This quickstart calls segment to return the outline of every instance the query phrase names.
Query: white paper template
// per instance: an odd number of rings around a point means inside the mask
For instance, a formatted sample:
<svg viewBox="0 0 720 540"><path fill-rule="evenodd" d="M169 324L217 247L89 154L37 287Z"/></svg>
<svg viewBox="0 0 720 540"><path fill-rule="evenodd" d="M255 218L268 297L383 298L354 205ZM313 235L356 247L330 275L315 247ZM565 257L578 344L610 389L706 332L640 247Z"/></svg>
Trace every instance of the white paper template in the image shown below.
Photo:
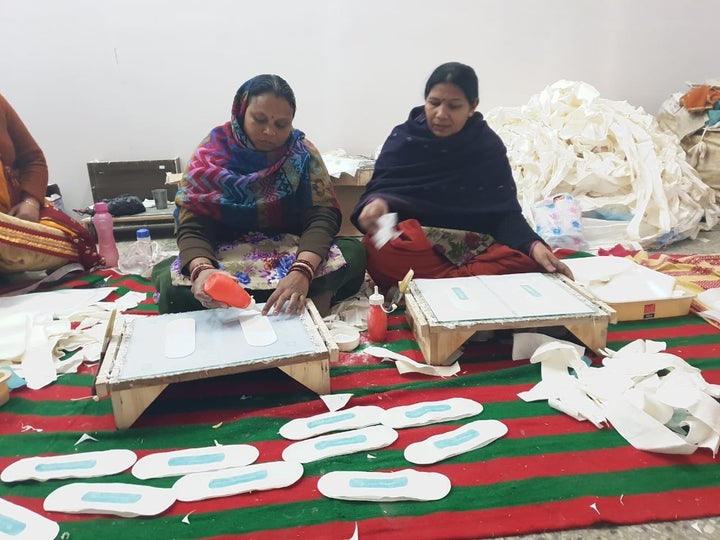
<svg viewBox="0 0 720 540"><path fill-rule="evenodd" d="M397 429L424 425L460 419L480 414L484 407L476 401L465 398L450 398L445 400L436 401L420 402L412 405L395 407L387 410L381 415L381 423L386 426Z"/></svg>
<svg viewBox="0 0 720 540"><path fill-rule="evenodd" d="M59 524L25 508L0 498L0 538L4 539L31 540L54 540L59 532Z"/></svg>
<svg viewBox="0 0 720 540"><path fill-rule="evenodd" d="M424 465L433 463L486 446L506 434L508 429L505 424L497 420L478 420L464 425L454 430L433 436L419 442L410 444L404 451L404 458L412 463Z"/></svg>
<svg viewBox="0 0 720 540"><path fill-rule="evenodd" d="M143 457L136 462L132 469L132 474L140 480L172 476L179 476L196 473L213 471L228 468L245 466L254 462L259 456L259 451L256 447L245 444L237 444L233 445L223 445L194 448L150 454Z"/></svg>
<svg viewBox="0 0 720 540"><path fill-rule="evenodd" d="M384 410L377 406L357 406L338 411L319 414L311 417L294 419L283 425L279 431L280 435L287 439L294 440L301 440L336 431L345 431L380 424L380 417Z"/></svg>
<svg viewBox="0 0 720 540"><path fill-rule="evenodd" d="M244 335L248 345L256 347L263 347L275 343L278 338L274 330L268 317L257 313L252 316L240 319L240 324Z"/></svg>
<svg viewBox="0 0 720 540"><path fill-rule="evenodd" d="M288 446L283 452L282 456L285 461L308 463L329 457L349 454L386 447L392 444L397 439L398 434L394 429L381 425L321 436L296 442Z"/></svg>
<svg viewBox="0 0 720 540"><path fill-rule="evenodd" d="M32 457L20 459L6 467L0 475L0 480L7 482L15 482L27 480L33 480L44 481L52 479L79 478L86 478L110 475L120 473L131 467L137 460L136 454L130 450L124 449L105 450L107 451L83 452L72 454L43 457Z"/></svg>
<svg viewBox="0 0 720 540"><path fill-rule="evenodd" d="M175 495L172 489L122 483L72 483L61 487L50 493L44 501L43 508L48 511L72 513L109 514L123 517L152 516L158 515L169 508L176 500Z"/></svg>
<svg viewBox="0 0 720 540"><path fill-rule="evenodd" d="M188 502L220 497L230 496L253 491L276 489L290 486L296 482L303 476L304 468L300 462L273 461L275 462L259 463L243 467L230 468L212 472L191 474L184 476L177 480L172 488L178 500Z"/></svg>
<svg viewBox="0 0 720 540"><path fill-rule="evenodd" d="M597 309L575 294L559 280L542 273L517 274L431 279L415 279L413 282L418 288L439 322L446 322L480 320L513 319L524 317L545 317L594 313Z"/></svg>
<svg viewBox="0 0 720 540"><path fill-rule="evenodd" d="M348 500L379 501L387 502L392 501L430 501L442 499L450 492L451 483L448 477L439 473L431 472L421 472L411 469L394 472L336 471L323 475L318 481L318 490L325 496L329 498Z"/></svg>
<svg viewBox="0 0 720 540"><path fill-rule="evenodd" d="M196 343L196 331L195 320L190 318L178 318L180 319L170 320L165 326L165 356L168 358L182 358L190 355L195 351Z"/></svg>
<svg viewBox="0 0 720 540"><path fill-rule="evenodd" d="M115 290L114 286L105 288L81 289L69 289L47 292L42 292L12 296L0 297L0 318L13 314L24 313L48 313L59 316L68 315L85 308L102 300Z"/></svg>

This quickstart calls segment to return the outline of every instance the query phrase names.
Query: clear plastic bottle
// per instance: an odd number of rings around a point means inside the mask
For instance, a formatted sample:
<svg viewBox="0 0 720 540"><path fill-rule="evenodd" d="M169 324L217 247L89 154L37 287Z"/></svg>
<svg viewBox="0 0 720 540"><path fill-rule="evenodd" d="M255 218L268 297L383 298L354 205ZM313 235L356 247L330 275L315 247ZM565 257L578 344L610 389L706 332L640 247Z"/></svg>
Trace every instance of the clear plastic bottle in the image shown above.
<svg viewBox="0 0 720 540"><path fill-rule="evenodd" d="M159 258L159 245L151 239L150 232L148 228L141 228L136 231L136 241L121 255L118 268L121 272L140 275L149 279L153 267Z"/></svg>
<svg viewBox="0 0 720 540"><path fill-rule="evenodd" d="M95 212L92 218L92 223L97 235L98 241L98 252L104 258L106 268L112 268L117 267L118 263L119 255L113 232L113 217L108 211L106 202L96 202L93 207Z"/></svg>
<svg viewBox="0 0 720 540"><path fill-rule="evenodd" d="M367 321L368 331L369 337L372 342L384 342L387 331L388 317L386 312L383 308L384 296L378 292L378 287L375 286L374 294L371 294L369 298L369 309Z"/></svg>

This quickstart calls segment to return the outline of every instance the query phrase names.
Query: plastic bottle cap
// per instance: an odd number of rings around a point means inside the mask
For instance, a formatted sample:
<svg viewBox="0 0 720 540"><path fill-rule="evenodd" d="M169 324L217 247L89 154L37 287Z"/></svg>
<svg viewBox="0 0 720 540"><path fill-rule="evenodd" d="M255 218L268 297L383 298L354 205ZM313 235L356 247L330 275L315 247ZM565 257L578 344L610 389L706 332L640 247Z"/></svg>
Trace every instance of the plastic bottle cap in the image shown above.
<svg viewBox="0 0 720 540"><path fill-rule="evenodd" d="M150 233L149 229L145 228L141 228L136 231L136 238L137 240L144 239L150 239Z"/></svg>
<svg viewBox="0 0 720 540"><path fill-rule="evenodd" d="M383 295L378 292L378 288L379 287L375 286L374 291L374 293L370 295L369 300L369 304L372 305L383 305L384 301L385 300Z"/></svg>
<svg viewBox="0 0 720 540"><path fill-rule="evenodd" d="M109 211L108 210L107 203L105 202L98 202L93 205L93 210L94 208L95 212L100 212L100 213Z"/></svg>

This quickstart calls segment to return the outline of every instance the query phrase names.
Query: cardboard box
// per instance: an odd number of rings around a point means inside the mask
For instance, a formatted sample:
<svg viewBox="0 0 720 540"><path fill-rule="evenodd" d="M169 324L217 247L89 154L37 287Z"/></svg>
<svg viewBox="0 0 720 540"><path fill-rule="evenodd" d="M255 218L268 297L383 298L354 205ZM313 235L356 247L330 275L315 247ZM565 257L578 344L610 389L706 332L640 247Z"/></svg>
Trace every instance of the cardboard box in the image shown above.
<svg viewBox="0 0 720 540"><path fill-rule="evenodd" d="M692 302L696 295L680 289L682 295L678 297L659 299L655 299L640 301L613 303L607 303L617 312L617 321L625 321L664 318L682 316L688 315Z"/></svg>

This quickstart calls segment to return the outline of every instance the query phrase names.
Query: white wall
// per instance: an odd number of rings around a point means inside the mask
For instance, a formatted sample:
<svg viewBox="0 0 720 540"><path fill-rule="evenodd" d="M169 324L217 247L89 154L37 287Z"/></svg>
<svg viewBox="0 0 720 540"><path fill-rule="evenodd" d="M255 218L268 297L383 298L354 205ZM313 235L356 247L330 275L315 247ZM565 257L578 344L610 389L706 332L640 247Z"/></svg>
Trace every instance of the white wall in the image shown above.
<svg viewBox="0 0 720 540"><path fill-rule="evenodd" d="M718 56L711 37L718 29L715 0L441 0L301 0L204 0L0 0L0 92L13 104L47 155L52 180L61 186L66 208L80 208L92 202L86 163L93 161L181 158L183 166L196 145L211 128L227 120L236 88L257 73L274 72L285 77L297 93L298 109L295 124L323 151L341 147L352 153L371 153L384 139L392 126L404 120L410 107L421 103L425 80L435 66L450 59L470 63L478 72L481 87L480 110L525 104L530 96L559 79L583 80L595 86L605 98L627 101L654 114L667 95L685 88L685 82L717 77Z"/></svg>

